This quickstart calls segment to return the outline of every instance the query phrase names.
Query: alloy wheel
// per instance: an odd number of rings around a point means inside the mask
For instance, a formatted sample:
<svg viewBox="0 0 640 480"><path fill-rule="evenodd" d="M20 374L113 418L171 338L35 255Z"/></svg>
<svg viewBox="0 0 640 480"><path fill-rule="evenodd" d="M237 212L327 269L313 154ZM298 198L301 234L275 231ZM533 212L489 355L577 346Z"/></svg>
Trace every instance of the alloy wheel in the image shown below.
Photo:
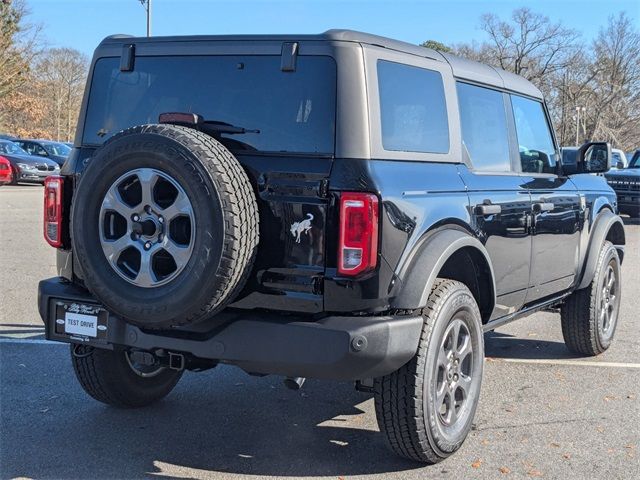
<svg viewBox="0 0 640 480"><path fill-rule="evenodd" d="M599 326L602 332L603 337L608 337L611 333L616 323L618 306L618 286L619 284L614 267L609 263L604 274L601 288L601 292L599 310Z"/></svg>
<svg viewBox="0 0 640 480"><path fill-rule="evenodd" d="M100 243L105 256L116 273L126 281L138 287L151 288L166 284L176 277L186 266L192 255L196 225L193 207L183 188L169 174L150 168L141 168L128 172L117 179L106 192L100 208L99 223Z"/></svg>
<svg viewBox="0 0 640 480"><path fill-rule="evenodd" d="M459 318L454 318L449 324L446 329L438 351L436 370L435 389L435 410L439 421L444 428L453 428L456 423L464 417L469 410L468 404L473 401L470 397L473 383L474 361L474 353L471 333L465 321Z"/></svg>

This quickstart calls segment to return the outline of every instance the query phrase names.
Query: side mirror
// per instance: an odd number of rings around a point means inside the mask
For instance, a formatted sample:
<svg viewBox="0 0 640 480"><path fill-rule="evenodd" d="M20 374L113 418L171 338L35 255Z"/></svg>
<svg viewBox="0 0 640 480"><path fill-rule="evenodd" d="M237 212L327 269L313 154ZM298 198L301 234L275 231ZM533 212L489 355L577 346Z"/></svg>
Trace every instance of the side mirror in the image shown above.
<svg viewBox="0 0 640 480"><path fill-rule="evenodd" d="M578 156L577 161L579 173L604 173L611 169L611 158L612 160L611 146L605 142L587 142L578 149Z"/></svg>

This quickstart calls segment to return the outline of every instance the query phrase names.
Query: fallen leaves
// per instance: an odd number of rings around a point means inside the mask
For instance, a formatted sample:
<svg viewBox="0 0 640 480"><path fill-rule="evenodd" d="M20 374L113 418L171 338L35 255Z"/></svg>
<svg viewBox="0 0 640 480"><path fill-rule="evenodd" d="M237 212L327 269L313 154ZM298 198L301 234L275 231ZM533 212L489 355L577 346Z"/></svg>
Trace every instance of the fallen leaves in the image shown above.
<svg viewBox="0 0 640 480"><path fill-rule="evenodd" d="M504 466L503 466L499 468L500 473L504 474L508 474L512 472L511 471L508 467Z"/></svg>
<svg viewBox="0 0 640 480"><path fill-rule="evenodd" d="M477 469L478 467L479 469L482 464L482 460L480 459L478 459L471 464L472 467Z"/></svg>
<svg viewBox="0 0 640 480"><path fill-rule="evenodd" d="M540 471L535 469L530 469L532 470L527 471L527 475L531 477L542 477L543 475L544 474Z"/></svg>

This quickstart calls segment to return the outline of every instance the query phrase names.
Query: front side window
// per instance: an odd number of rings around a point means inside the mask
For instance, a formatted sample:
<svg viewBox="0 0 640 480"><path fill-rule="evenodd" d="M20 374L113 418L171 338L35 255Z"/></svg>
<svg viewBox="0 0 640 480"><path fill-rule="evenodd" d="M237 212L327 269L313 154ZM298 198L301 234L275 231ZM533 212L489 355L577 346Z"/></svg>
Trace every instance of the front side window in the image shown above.
<svg viewBox="0 0 640 480"><path fill-rule="evenodd" d="M37 144L32 144L32 150L33 154L40 156L47 156L47 151L41 146Z"/></svg>
<svg viewBox="0 0 640 480"><path fill-rule="evenodd" d="M463 146L475 170L497 172L507 172L511 170L509 139L503 94L501 92L460 82L457 86L461 123Z"/></svg>
<svg viewBox="0 0 640 480"><path fill-rule="evenodd" d="M449 140L448 121L442 76L439 72L393 62L380 60L377 64L377 70L380 106L382 139L383 149L390 151L399 151L433 153L449 153Z"/></svg>
<svg viewBox="0 0 640 480"><path fill-rule="evenodd" d="M60 143L49 143L44 145L44 149L51 155L62 156L67 156L71 152L71 148L64 144Z"/></svg>
<svg viewBox="0 0 640 480"><path fill-rule="evenodd" d="M557 155L542 103L538 101L511 94L511 101L515 123L522 171L530 173L556 173Z"/></svg>
<svg viewBox="0 0 640 480"><path fill-rule="evenodd" d="M135 69L131 72L120 72L120 58L102 58L97 61L94 69L83 135L84 145L98 145L122 129L142 124L157 123L161 113L197 113L213 125L240 127L249 131L222 134L222 140L231 150L323 154L334 154L336 94L336 65L333 58L325 56L298 56L294 72L282 72L280 56L255 55L221 55L217 56L140 56L135 58Z"/></svg>

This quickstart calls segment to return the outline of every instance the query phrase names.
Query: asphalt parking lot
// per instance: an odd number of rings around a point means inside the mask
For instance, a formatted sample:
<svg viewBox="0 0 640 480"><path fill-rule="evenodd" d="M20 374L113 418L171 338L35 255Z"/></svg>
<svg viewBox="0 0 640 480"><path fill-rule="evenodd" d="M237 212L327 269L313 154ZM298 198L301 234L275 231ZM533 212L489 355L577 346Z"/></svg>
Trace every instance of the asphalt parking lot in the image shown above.
<svg viewBox="0 0 640 480"><path fill-rule="evenodd" d="M355 391L349 383L308 381L300 392L287 391L277 377L253 378L236 369L224 366L202 373L187 372L173 393L155 406L142 410L119 410L104 406L86 396L74 379L67 346L45 342L36 304L37 280L55 274L55 252L41 239L42 189L36 186L0 187L0 349L0 478L135 478L150 477L189 478L285 477L442 478L583 478L632 479L640 476L640 224L627 220L627 251L623 268L622 310L614 345L599 358L573 358L563 346L558 315L541 312L486 335L486 364L482 395L474 429L461 450L443 463L428 467L399 459L387 450L376 425L372 396Z"/></svg>

